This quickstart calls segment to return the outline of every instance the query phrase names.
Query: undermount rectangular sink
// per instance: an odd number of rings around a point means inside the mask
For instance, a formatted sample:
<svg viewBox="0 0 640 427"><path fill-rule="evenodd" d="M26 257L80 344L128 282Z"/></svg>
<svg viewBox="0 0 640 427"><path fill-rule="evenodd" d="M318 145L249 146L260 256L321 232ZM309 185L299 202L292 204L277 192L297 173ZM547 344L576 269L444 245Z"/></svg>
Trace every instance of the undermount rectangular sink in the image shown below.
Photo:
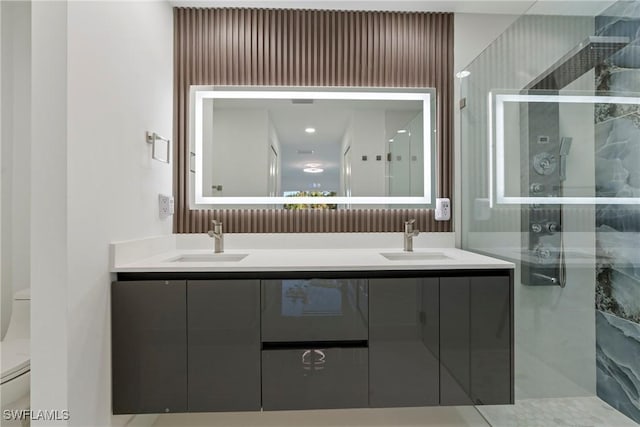
<svg viewBox="0 0 640 427"><path fill-rule="evenodd" d="M391 261L401 261L405 260L412 261L418 261L422 260L427 261L440 260L451 259L442 253L436 252L431 252L427 253L423 252L393 252L391 253L379 253L384 257Z"/></svg>
<svg viewBox="0 0 640 427"><path fill-rule="evenodd" d="M171 262L237 262L242 260L248 256L248 254L233 254L215 253L213 254L188 254L182 255L176 258L169 260Z"/></svg>

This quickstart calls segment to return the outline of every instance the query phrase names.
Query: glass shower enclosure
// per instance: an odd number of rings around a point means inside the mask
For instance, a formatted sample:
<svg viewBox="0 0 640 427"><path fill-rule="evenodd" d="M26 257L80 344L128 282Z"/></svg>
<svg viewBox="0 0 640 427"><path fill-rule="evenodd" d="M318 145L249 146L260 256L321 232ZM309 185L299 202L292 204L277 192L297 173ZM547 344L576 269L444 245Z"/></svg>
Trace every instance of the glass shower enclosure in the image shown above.
<svg viewBox="0 0 640 427"><path fill-rule="evenodd" d="M566 415L571 424L580 424L580 416L591 417L588 423L598 425L634 425L640 422L640 2L617 2L598 16L547 16L523 15L465 69L469 75L459 79L461 104L462 248L513 261L516 265L515 280L515 407L492 407L478 408L492 425L527 425L527 417L544 417L552 406L559 412L548 426Z"/></svg>

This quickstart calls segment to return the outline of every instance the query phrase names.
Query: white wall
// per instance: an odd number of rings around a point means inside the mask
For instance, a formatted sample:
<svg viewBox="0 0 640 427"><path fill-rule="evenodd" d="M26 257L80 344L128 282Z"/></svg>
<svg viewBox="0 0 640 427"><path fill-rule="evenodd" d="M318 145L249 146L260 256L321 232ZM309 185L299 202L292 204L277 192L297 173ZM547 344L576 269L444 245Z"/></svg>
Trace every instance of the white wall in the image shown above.
<svg viewBox="0 0 640 427"><path fill-rule="evenodd" d="M351 123L351 188L352 196L364 197L369 196L384 196L386 192L385 166L386 168L385 110L371 110L369 111L354 111ZM376 155L382 156L382 160L376 161ZM362 160L363 155L367 155L367 161Z"/></svg>
<svg viewBox="0 0 640 427"><path fill-rule="evenodd" d="M30 116L31 24L31 6L29 2L1 2L3 12L2 33L2 119L4 123L2 138L2 214L2 284L3 294L2 329L3 335L11 312L12 292L29 287L30 277L29 249L30 169Z"/></svg>
<svg viewBox="0 0 640 427"><path fill-rule="evenodd" d="M347 150L351 147L353 122L351 118L347 127L342 137L340 145L340 160L341 164L340 171L340 187L338 193L339 196L349 196L345 190L348 185L350 188L351 176L351 164L353 161L352 152L347 153Z"/></svg>
<svg viewBox="0 0 640 427"><path fill-rule="evenodd" d="M457 13L454 16L454 74L462 70L468 65L518 18L518 15L478 14ZM458 102L460 98L460 83L457 78L454 84L454 99L453 103L454 131L454 191L452 205L454 228L456 235L456 246L461 248L462 211L461 206L462 199L461 156L461 142L460 111Z"/></svg>
<svg viewBox="0 0 640 427"><path fill-rule="evenodd" d="M594 120L595 114L595 104L561 103L559 107L560 136L572 137L573 140L569 154L566 159L566 179L563 183L563 195L567 197L595 197L595 167L585 167L589 165L595 165L596 160L595 155L596 151L595 142L595 126L587 126L586 124ZM576 92L594 93L595 87L595 71L591 70L570 84L559 93L563 95L570 95ZM579 224L574 221L570 221L565 224L574 224L589 229L594 223L588 224Z"/></svg>
<svg viewBox="0 0 640 427"><path fill-rule="evenodd" d="M281 196L282 182L282 177L281 170L282 164L281 145L277 131L274 126L270 116L268 118L268 126L269 134L267 150L267 156L270 156L272 147L275 151L277 156L275 168L275 176L271 178L271 171L268 172L269 180L273 179L273 185L269 186L269 192L273 191L275 196Z"/></svg>
<svg viewBox="0 0 640 427"><path fill-rule="evenodd" d="M268 194L268 152L269 132L268 113L266 109L215 109L213 113L213 130L211 143L215 146L211 159L213 182L204 184L205 187L212 184L223 185L223 192L215 191L210 195L217 196L223 195L244 196L264 196ZM213 141L221 141L214 145Z"/></svg>
<svg viewBox="0 0 640 427"><path fill-rule="evenodd" d="M171 233L172 225L171 218L161 220L158 215L157 198L159 193L172 194L172 166L151 159L151 148L145 141L145 130L153 131L163 135L172 135L173 68L173 12L167 2L70 2L68 17L69 60L68 64L69 98L68 196L69 218L69 318L69 366L74 368L69 380L69 408L73 415L71 425L109 425L111 416L109 299L108 242Z"/></svg>
<svg viewBox="0 0 640 427"><path fill-rule="evenodd" d="M68 134L67 97L67 2L33 2L32 7L32 96L31 117L32 121L31 184L31 209L35 214L31 216L31 407L37 409L65 410L69 407L69 373L68 354L75 350L68 347L68 307L69 269L83 266L70 263L68 254L67 181L67 138ZM32 425L67 425L62 421L58 422L32 421ZM104 331L94 331L100 335Z"/></svg>
<svg viewBox="0 0 640 427"><path fill-rule="evenodd" d="M202 125L202 137L203 141L202 148L202 156L205 166L202 171L202 181L203 179L202 191L204 196L214 196L216 192L211 186L214 182L213 173L213 167L208 167L206 166L208 162L214 162L215 156L213 134L213 120L204 119ZM203 118L213 117L213 100L208 99L203 101ZM195 145L194 141L190 140L189 143L191 147L190 150L195 153ZM190 178L194 178L196 174L190 173ZM194 182L189 184L195 188ZM193 160L195 163L195 158Z"/></svg>
<svg viewBox="0 0 640 427"><path fill-rule="evenodd" d="M424 194L423 169L415 166L415 162L411 160L411 155L417 155L422 164L423 154L423 136L422 121L416 124L415 119L418 113L417 111L392 111L385 111L385 121L386 125L385 152L390 152L392 156L392 161L388 162L383 154L386 174L391 179L385 180L386 188L385 195L400 196L416 195L420 196ZM412 186L416 179L420 179L419 192L414 192ZM396 132L401 129L410 131L401 135ZM394 142L388 145L386 141L393 138ZM401 156L401 160L397 160L397 154ZM431 141L427 141L425 145L429 146ZM416 149L418 141L421 148Z"/></svg>
<svg viewBox="0 0 640 427"><path fill-rule="evenodd" d="M3 129L3 120L4 106L0 102L0 165L2 165L0 172L0 339L3 337L8 327L11 314L11 309L8 303L10 296L10 289L7 282L3 279L2 274L3 268L6 264L3 259L2 241L1 237L4 237L4 233L6 226L3 227L3 220L5 216L2 209L6 204L1 197L5 194L2 186L5 181L5 168L2 162L5 157L2 153L4 145L4 138L1 137ZM1 80L1 76L4 75L3 65L5 62L2 57L2 52L0 52L0 100L4 100ZM6 38L1 34L4 27L2 24L2 6L0 3L0 42Z"/></svg>
<svg viewBox="0 0 640 427"><path fill-rule="evenodd" d="M465 66L469 64L477 57L517 19L521 15L485 14L454 13L454 73L464 69Z"/></svg>
<svg viewBox="0 0 640 427"><path fill-rule="evenodd" d="M47 215L34 215L32 222L32 282L33 330L32 365L33 407L44 409L70 409L70 426L102 426L122 424L129 418L111 416L110 303L109 242L172 233L171 219L160 220L157 205L158 193L172 194L172 166L151 160L151 148L145 141L145 131L154 131L162 135L172 135L172 50L173 38L172 9L167 2L36 2L33 6L33 93L46 96L33 105L32 208Z"/></svg>

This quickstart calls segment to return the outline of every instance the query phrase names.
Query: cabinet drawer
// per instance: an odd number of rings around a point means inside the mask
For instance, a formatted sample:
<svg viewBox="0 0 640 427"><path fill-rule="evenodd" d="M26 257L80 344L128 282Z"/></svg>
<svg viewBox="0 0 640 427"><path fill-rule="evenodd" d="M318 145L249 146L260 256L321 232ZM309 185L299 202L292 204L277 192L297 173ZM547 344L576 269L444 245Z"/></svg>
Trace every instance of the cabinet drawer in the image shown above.
<svg viewBox="0 0 640 427"><path fill-rule="evenodd" d="M262 342L323 341L368 340L368 281L364 279L289 279L285 280L262 280Z"/></svg>
<svg viewBox="0 0 640 427"><path fill-rule="evenodd" d="M264 410L284 410L368 407L368 349L363 347L357 348L321 348L266 350L262 352L262 404Z"/></svg>

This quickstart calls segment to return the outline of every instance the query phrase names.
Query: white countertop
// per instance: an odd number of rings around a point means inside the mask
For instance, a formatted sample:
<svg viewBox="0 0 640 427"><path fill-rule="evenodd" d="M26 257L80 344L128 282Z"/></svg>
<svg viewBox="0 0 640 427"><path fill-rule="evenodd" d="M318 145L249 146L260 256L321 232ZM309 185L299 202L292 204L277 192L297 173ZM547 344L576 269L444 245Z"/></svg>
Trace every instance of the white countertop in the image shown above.
<svg viewBox="0 0 640 427"><path fill-rule="evenodd" d="M418 255L435 256L435 259L422 259L417 260L405 259L392 261L384 257L381 253L403 254L402 248L395 247L365 248L295 248L273 249L249 249L233 248L225 250L224 255L247 254L241 261L175 261L175 259L187 255L206 255L215 256L212 249L199 249L185 248L183 244L175 244L167 243L150 245L148 241L144 241L147 249L153 245L153 251L136 249L136 256L117 256L118 244L112 245L112 272L122 273L131 272L251 272L274 271L316 271L399 270L453 270L476 269L514 269L513 263L450 247L415 248L413 254Z"/></svg>

